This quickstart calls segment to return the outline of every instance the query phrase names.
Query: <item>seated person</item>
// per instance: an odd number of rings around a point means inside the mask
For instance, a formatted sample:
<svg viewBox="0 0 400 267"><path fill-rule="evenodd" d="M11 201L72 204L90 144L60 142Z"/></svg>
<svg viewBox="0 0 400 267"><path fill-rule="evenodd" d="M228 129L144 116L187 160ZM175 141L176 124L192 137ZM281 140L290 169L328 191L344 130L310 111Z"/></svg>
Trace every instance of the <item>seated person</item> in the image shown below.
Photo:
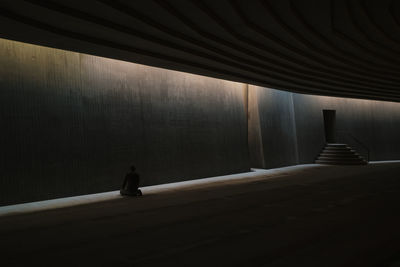
<svg viewBox="0 0 400 267"><path fill-rule="evenodd" d="M139 188L138 190L140 180L139 175L135 172L135 168L133 165L130 167L131 171L130 172L126 174L120 193L121 195L134 196L141 196L142 194L141 190Z"/></svg>

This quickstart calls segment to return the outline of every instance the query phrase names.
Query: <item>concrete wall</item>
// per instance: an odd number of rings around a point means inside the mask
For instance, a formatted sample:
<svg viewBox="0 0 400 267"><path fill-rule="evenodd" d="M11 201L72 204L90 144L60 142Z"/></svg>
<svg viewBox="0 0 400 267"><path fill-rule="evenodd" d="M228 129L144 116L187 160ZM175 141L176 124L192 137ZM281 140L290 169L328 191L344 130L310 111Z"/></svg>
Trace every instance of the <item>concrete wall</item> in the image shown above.
<svg viewBox="0 0 400 267"><path fill-rule="evenodd" d="M400 103L342 98L304 95L298 94L293 94L294 106L296 117L297 136L299 152L299 163L306 163L311 162L320 151L325 142L323 118L322 109L332 109L336 110L336 127L339 132L337 137L339 142L348 143L353 147L361 154L366 157L367 152L363 146L356 142L353 137L370 149L370 160L383 160L400 159L400 144L399 140L400 132Z"/></svg>
<svg viewBox="0 0 400 267"><path fill-rule="evenodd" d="M0 39L0 205L113 190L118 189L130 164L134 163L142 177L142 185L148 185L248 171L250 167L269 168L313 162L325 143L322 109L336 109L337 129L349 133L371 149L371 160L400 159L400 104L396 103L303 95L156 68L130 63ZM346 134L346 141L363 154L363 149Z"/></svg>
<svg viewBox="0 0 400 267"><path fill-rule="evenodd" d="M293 111L293 101L291 93L282 91L269 89L251 85L249 88L250 100L249 107L249 125L254 129L258 129L258 134L250 135L251 132L257 132L249 129L249 144L256 143L258 145L253 145L251 150L252 167L271 168L297 164L298 161L296 135L295 118ZM262 150L260 153L257 149L257 148Z"/></svg>
<svg viewBox="0 0 400 267"><path fill-rule="evenodd" d="M336 109L336 126L338 133L338 142L344 142L356 149L362 156L367 157L366 146L370 151L370 160L385 160L400 159L400 103L330 97L296 94L260 87L250 86L250 95L257 95L257 97L251 98L249 103L251 114L257 114L260 127L253 123L249 126L261 130L258 139L249 134L249 145L257 140L262 147L262 151L257 153L262 156L264 161L260 163L260 158L251 157L252 166L263 166L269 168L295 164L312 163L325 145L325 139L323 115L322 109Z"/></svg>
<svg viewBox="0 0 400 267"><path fill-rule="evenodd" d="M135 163L142 179L142 185L148 185L248 171L250 166L248 158L246 109L243 96L245 88L243 84L150 67L114 60L5 40L0 40L0 200L0 205L66 196L114 190L118 189L130 164Z"/></svg>

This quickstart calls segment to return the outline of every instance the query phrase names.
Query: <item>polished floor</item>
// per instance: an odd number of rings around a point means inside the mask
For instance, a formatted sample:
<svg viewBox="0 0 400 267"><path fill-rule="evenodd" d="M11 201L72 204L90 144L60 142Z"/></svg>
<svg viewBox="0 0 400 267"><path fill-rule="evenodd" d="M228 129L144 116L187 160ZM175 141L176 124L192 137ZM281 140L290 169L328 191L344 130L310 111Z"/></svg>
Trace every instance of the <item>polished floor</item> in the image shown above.
<svg viewBox="0 0 400 267"><path fill-rule="evenodd" d="M140 198L117 198L101 202L58 209L0 217L0 266L391 266L400 266L400 163L376 163L365 166L330 166L316 165L295 171L280 171L271 176L259 171L250 177L209 183L203 183L146 194Z"/></svg>

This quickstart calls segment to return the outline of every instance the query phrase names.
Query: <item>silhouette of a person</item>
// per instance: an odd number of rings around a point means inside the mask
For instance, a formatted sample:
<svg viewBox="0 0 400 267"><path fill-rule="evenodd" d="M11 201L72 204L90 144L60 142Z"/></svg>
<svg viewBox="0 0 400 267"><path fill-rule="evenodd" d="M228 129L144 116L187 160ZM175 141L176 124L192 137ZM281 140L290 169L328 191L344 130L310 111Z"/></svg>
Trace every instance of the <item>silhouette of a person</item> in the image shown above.
<svg viewBox="0 0 400 267"><path fill-rule="evenodd" d="M140 179L139 175L135 172L136 168L132 165L130 168L130 172L126 174L120 193L121 195L136 196L141 196L142 194L141 190L139 188L138 190Z"/></svg>

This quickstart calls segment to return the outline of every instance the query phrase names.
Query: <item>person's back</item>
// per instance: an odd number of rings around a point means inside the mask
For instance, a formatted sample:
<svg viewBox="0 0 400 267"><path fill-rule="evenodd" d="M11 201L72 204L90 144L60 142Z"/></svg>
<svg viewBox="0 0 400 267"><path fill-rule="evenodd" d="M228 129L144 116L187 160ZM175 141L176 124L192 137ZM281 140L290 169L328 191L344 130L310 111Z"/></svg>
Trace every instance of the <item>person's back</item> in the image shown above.
<svg viewBox="0 0 400 267"><path fill-rule="evenodd" d="M129 195L134 196L141 195L141 191L138 189L140 180L139 176L135 171L135 167L133 166L131 166L131 170L130 172L126 174L120 193L122 194L120 195Z"/></svg>
<svg viewBox="0 0 400 267"><path fill-rule="evenodd" d="M132 192L136 192L139 186L139 175L135 172L129 172L128 174L127 172L125 179L127 180L127 184L125 188L129 191Z"/></svg>

